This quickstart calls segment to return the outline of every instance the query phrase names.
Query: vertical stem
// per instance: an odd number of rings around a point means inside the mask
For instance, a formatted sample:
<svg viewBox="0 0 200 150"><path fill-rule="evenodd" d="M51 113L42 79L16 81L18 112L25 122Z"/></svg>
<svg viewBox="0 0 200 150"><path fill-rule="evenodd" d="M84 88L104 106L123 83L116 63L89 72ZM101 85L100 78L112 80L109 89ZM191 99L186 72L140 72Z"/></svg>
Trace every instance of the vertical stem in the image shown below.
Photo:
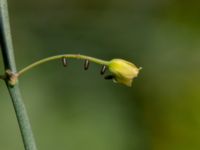
<svg viewBox="0 0 200 150"><path fill-rule="evenodd" d="M19 126L24 145L25 149L26 150L37 150L31 127L28 116L26 110L25 106L22 100L19 87L18 84L14 85L15 86L10 86L7 80L5 80L8 90L10 94L15 111ZM1 49L3 57L4 64L5 68L5 70L9 70L13 72L17 72L16 68L14 56L14 52L13 48L11 35L10 28L8 12L7 4L7 0L0 0L0 39Z"/></svg>

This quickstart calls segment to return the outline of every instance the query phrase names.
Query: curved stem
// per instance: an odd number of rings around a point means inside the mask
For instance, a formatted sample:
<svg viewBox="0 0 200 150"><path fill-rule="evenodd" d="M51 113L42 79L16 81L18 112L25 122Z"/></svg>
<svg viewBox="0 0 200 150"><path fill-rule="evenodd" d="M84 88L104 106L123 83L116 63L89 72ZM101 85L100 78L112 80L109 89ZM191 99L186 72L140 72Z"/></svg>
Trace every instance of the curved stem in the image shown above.
<svg viewBox="0 0 200 150"><path fill-rule="evenodd" d="M29 65L18 72L16 73L17 77L21 76L21 75L30 70L40 65L50 61L64 58L70 58L81 59L88 60L95 63L103 65L108 65L109 63L109 61L107 61L103 60L88 56L84 55L76 54L64 54L62 55L58 55L45 58L38 61L34 63Z"/></svg>

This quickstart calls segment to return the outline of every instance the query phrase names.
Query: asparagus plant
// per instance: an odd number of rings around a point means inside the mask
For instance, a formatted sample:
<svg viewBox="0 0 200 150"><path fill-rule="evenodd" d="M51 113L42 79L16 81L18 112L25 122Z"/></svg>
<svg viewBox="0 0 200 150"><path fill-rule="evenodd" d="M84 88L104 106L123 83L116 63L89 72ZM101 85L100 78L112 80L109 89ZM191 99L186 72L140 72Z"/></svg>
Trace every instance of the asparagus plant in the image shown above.
<svg viewBox="0 0 200 150"><path fill-rule="evenodd" d="M0 79L4 80L7 86L15 111L19 126L25 150L37 150L37 149L30 123L25 106L22 99L19 86L19 78L24 74L30 70L36 67L53 60L58 60L58 59L62 60L63 65L67 67L67 59L71 58L76 59L81 59L85 61L84 65L84 69L87 70L89 66L90 62L96 63L102 66L102 68L100 72L103 76L107 68L110 72L110 75L107 75L103 78L108 79L112 79L115 83L119 83L130 87L134 78L138 76L139 70L142 69L137 67L132 63L122 59L112 59L109 61L103 60L88 56L84 55L76 54L65 54L48 57L35 62L29 65L18 71L16 67L16 63L15 60L11 34L9 20L8 9L7 4L7 0L0 0L0 42L3 60L4 66L4 74L0 75Z"/></svg>

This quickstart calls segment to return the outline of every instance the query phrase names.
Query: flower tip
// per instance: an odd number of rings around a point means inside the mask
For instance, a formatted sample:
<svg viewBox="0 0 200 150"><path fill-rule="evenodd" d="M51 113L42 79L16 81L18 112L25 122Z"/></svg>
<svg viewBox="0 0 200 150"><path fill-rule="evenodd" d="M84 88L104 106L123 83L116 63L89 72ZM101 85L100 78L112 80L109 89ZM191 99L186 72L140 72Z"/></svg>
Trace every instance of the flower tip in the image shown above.
<svg viewBox="0 0 200 150"><path fill-rule="evenodd" d="M123 84L129 87L133 86L132 85L133 79L138 76L139 72L142 68L142 67L137 68L134 64L125 60L121 59L113 59L112 61L111 59L109 66L108 66L110 71L113 75L114 76L114 80L115 82Z"/></svg>

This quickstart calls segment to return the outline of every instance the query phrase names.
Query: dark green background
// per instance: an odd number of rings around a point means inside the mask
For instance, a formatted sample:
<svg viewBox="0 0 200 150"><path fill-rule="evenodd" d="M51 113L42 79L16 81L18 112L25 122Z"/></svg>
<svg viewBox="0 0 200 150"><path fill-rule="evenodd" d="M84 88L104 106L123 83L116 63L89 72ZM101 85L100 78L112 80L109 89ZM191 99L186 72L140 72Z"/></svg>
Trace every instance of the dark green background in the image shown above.
<svg viewBox="0 0 200 150"><path fill-rule="evenodd" d="M189 1L181 0L8 0L9 4L10 18L18 70L43 57L66 53L79 53L93 56L104 59L123 58L133 62L137 65L144 67L131 89L105 80L99 74L100 66L92 64L87 72L83 71L83 61L69 60L68 68L63 68L60 61L50 62L25 74L20 80L20 85L31 121L37 144L40 150L200 150L200 144L200 71L200 2L193 0ZM5 86L1 80L0 85L0 150L22 150L23 147L11 101ZM3 73L2 57L1 59L0 71Z"/></svg>

